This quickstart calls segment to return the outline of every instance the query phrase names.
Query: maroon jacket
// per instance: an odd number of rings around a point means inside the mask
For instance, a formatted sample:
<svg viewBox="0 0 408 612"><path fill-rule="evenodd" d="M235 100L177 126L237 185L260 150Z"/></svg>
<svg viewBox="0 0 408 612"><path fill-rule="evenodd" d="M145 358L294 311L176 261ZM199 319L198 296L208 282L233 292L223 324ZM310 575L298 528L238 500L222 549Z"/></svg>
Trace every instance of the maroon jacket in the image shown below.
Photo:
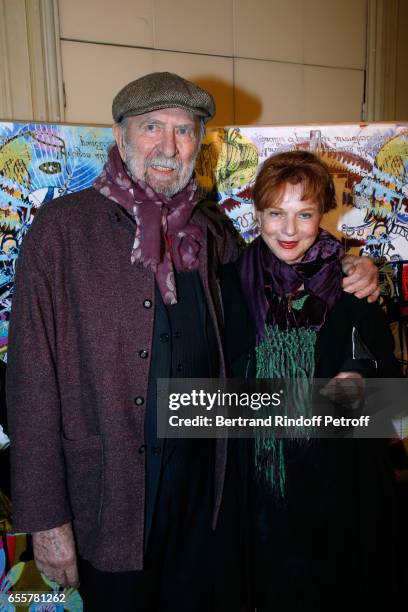
<svg viewBox="0 0 408 612"><path fill-rule="evenodd" d="M44 205L38 212L25 240L18 261L10 329L7 391L12 463L12 493L15 531L32 532L50 529L72 520L80 554L103 571L126 571L142 569L143 559L145 456L138 451L144 443L144 420L154 316L154 276L150 270L129 261L136 227L122 208L92 188ZM217 335L223 374L224 368L220 337L221 308L216 277L217 266L237 257L238 248L232 233L200 203L195 210L193 219L203 229L204 241L199 260L199 271ZM226 464L226 443L221 441L217 447L214 521L220 508Z"/></svg>

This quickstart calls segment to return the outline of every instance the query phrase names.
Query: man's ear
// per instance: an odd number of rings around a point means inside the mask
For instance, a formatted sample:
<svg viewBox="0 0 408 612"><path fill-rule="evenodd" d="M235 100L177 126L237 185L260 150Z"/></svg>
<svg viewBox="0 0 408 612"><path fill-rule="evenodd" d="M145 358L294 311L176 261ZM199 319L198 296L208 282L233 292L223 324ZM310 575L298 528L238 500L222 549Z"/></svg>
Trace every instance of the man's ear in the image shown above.
<svg viewBox="0 0 408 612"><path fill-rule="evenodd" d="M117 145L120 155L123 161L125 160L125 144L124 131L121 126L117 123L113 124L112 129L113 135Z"/></svg>

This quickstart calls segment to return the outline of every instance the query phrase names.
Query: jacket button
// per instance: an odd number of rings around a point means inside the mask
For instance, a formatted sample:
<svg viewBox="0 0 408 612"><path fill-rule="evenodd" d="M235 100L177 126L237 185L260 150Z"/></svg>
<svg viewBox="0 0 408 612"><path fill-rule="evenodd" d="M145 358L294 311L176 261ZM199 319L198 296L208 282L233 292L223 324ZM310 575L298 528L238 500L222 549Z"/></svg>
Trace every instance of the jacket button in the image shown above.
<svg viewBox="0 0 408 612"><path fill-rule="evenodd" d="M174 336L176 339L180 339L181 337L181 333L180 331L176 331L174 335Z"/></svg>
<svg viewBox="0 0 408 612"><path fill-rule="evenodd" d="M144 308L150 309L152 306L152 301L148 299L144 300L143 304Z"/></svg>
<svg viewBox="0 0 408 612"><path fill-rule="evenodd" d="M144 349L139 351L139 357L143 359L146 359L148 356L148 351Z"/></svg>
<svg viewBox="0 0 408 612"><path fill-rule="evenodd" d="M146 446L145 444L141 446L140 446L138 450L139 454L144 454L146 450Z"/></svg>
<svg viewBox="0 0 408 612"><path fill-rule="evenodd" d="M142 396L138 396L134 398L134 403L138 406L142 406L144 403L144 398Z"/></svg>
<svg viewBox="0 0 408 612"><path fill-rule="evenodd" d="M161 448L160 446L156 446L152 448L152 454L155 455L160 455L161 453Z"/></svg>
<svg viewBox="0 0 408 612"><path fill-rule="evenodd" d="M176 367L177 372L179 372L183 371L183 365L180 363L178 363Z"/></svg>
<svg viewBox="0 0 408 612"><path fill-rule="evenodd" d="M160 333L160 338L161 342L168 342L170 337L168 333L162 333L161 335Z"/></svg>

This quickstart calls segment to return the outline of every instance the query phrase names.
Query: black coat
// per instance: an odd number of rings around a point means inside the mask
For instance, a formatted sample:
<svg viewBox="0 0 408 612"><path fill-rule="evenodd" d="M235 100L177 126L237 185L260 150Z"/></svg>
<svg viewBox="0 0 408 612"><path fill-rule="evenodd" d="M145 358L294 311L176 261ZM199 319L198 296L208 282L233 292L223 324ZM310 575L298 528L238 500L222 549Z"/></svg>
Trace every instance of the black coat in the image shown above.
<svg viewBox="0 0 408 612"><path fill-rule="evenodd" d="M252 563L256 605L259 612L268 612L279 608L311 610L342 610L353 601L363 609L370 609L377 605L390 606L398 601L397 568L397 543L394 484L386 440L364 439L325 439L306 442L284 441L286 484L285 499L279 499L261 483L254 485L252 492L253 558ZM316 347L316 377L331 378L341 371L364 369L364 365L350 358L350 337L354 326L376 360L380 377L400 376L393 353L393 340L384 316L379 306L343 293L342 298L330 313L318 336Z"/></svg>

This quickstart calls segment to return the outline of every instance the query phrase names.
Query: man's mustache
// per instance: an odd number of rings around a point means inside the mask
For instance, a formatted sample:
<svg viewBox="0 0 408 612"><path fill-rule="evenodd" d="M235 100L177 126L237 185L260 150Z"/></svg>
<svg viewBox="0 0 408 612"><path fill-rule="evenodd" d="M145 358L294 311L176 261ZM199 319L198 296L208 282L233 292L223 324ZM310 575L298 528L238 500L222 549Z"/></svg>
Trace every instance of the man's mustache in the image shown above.
<svg viewBox="0 0 408 612"><path fill-rule="evenodd" d="M164 156L156 156L158 157L150 158L146 159L144 163L145 169L146 169L152 166L161 166L161 167L175 170L180 171L182 167L180 160L170 159Z"/></svg>

